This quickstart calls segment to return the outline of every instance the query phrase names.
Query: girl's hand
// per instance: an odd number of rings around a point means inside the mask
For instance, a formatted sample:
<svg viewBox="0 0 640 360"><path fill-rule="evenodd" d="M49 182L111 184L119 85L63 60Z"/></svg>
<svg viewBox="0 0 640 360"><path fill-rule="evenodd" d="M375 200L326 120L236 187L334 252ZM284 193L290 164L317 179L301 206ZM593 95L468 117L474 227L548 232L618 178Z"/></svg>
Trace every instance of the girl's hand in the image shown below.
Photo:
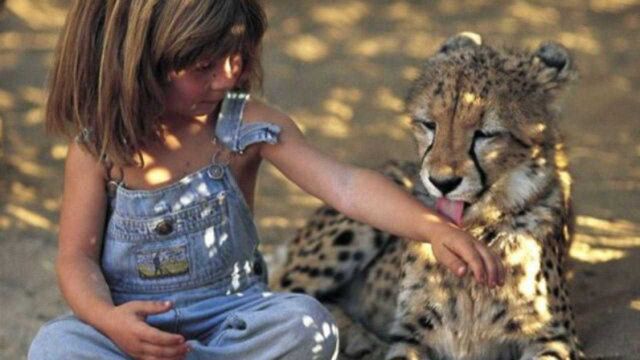
<svg viewBox="0 0 640 360"><path fill-rule="evenodd" d="M466 274L468 267L471 267L473 273L476 279L479 283L485 283L491 288L504 284L504 269L500 258L496 255L483 244L475 240L467 233L455 227L451 226L449 230L436 237L431 243L434 254L437 260L448 268L455 274L460 277Z"/></svg>
<svg viewBox="0 0 640 360"><path fill-rule="evenodd" d="M104 316L109 320L104 332L121 349L126 353L136 359L173 360L184 359L188 350L187 345L183 336L162 331L147 324L145 320L148 315L163 313L171 309L172 305L169 301L131 301L115 307Z"/></svg>

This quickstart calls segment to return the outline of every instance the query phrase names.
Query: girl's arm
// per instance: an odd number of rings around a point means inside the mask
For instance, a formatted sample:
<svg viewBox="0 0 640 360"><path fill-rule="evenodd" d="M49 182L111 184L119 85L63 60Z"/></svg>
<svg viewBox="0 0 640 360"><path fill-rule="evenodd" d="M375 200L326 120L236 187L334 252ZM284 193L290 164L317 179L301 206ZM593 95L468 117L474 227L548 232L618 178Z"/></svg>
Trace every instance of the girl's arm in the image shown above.
<svg viewBox="0 0 640 360"><path fill-rule="evenodd" d="M106 207L106 197L104 189L104 172L99 164L76 144L71 142L65 164L64 187L60 217L59 245L56 266L59 285L63 295L74 312L81 320L98 327L103 320L104 315L113 305L109 291L99 266L99 262Z"/></svg>
<svg viewBox="0 0 640 360"><path fill-rule="evenodd" d="M105 174L102 166L89 154L82 150L76 143L72 142L69 146L68 155L65 164L64 189L60 219L59 245L56 269L59 285L63 296L76 316L111 338L120 347L129 354L142 357L149 353L159 356L163 354L179 354L187 351L183 344L184 340L182 336L162 332L143 323L146 315L163 312L170 310L171 304L152 302L134 302L115 307L99 264L107 200L105 189Z"/></svg>
<svg viewBox="0 0 640 360"><path fill-rule="evenodd" d="M436 258L460 277L466 272L467 265L470 266L479 282L487 282L490 287L503 283L504 275L502 266L498 258L483 245L435 212L425 207L409 194L379 173L343 164L322 153L306 142L303 135L289 117L257 102L251 102L245 112L245 119L259 118L268 119L282 128L279 141L276 145L261 145L260 154L278 168L282 173L308 193L317 197L349 217L385 231L410 239L431 243Z"/></svg>

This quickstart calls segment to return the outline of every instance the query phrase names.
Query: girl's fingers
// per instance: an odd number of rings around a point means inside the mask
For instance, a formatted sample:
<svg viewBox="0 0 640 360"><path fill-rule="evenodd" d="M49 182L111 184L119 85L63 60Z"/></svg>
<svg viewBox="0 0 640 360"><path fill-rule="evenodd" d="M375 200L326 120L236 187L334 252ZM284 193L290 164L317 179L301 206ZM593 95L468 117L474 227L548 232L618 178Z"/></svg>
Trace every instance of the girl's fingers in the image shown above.
<svg viewBox="0 0 640 360"><path fill-rule="evenodd" d="M464 261L457 256L454 252L450 251L447 247L443 246L442 249L443 250L438 259L439 263L440 262L452 271L456 275L459 277L464 276L467 270L467 267Z"/></svg>
<svg viewBox="0 0 640 360"><path fill-rule="evenodd" d="M163 313L168 311L172 308L173 304L168 301L132 301L131 304L135 311L139 315L144 316Z"/></svg>
<svg viewBox="0 0 640 360"><path fill-rule="evenodd" d="M181 335L165 332L148 325L145 323L143 329L140 334L140 338L146 343L152 344L160 346L177 346L185 343L184 336Z"/></svg>
<svg viewBox="0 0 640 360"><path fill-rule="evenodd" d="M475 248L472 243L468 242L461 242L455 242L445 245L454 253L459 257L461 257L471 268L475 276L476 280L481 283L485 282L486 277L486 273L483 260L479 253Z"/></svg>
<svg viewBox="0 0 640 360"><path fill-rule="evenodd" d="M496 252L492 251L491 253L492 253L498 265L499 273L499 284L500 286L504 285L505 281L505 268L502 259Z"/></svg>
<svg viewBox="0 0 640 360"><path fill-rule="evenodd" d="M497 272L497 284L501 286L504 285L505 279L505 269L502 258L499 256L497 252L487 247L487 251L492 257L496 266Z"/></svg>
<svg viewBox="0 0 640 360"><path fill-rule="evenodd" d="M495 287L499 281L499 265L496 260L492 253L485 247L479 243L474 243L475 247L477 251L480 255L483 261L484 266L487 271L487 278L488 286L491 288Z"/></svg>

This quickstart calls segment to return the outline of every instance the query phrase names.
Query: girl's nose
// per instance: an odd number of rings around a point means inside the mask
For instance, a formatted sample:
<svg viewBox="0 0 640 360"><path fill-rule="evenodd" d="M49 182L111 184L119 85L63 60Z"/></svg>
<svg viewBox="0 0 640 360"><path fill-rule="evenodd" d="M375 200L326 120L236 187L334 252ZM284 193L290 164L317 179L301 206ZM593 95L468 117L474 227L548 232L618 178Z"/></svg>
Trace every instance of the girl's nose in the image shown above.
<svg viewBox="0 0 640 360"><path fill-rule="evenodd" d="M215 90L222 88L231 88L235 86L242 71L242 60L240 55L236 54L227 57L218 63L212 72L211 83L211 87Z"/></svg>

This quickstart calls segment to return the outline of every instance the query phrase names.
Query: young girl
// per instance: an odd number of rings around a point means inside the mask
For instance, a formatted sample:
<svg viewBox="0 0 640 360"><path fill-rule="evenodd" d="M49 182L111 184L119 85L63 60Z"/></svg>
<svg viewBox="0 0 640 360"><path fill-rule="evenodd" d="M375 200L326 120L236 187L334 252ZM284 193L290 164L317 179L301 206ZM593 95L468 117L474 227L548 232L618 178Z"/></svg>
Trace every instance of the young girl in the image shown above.
<svg viewBox="0 0 640 360"><path fill-rule="evenodd" d="M328 359L337 357L337 329L330 314L316 300L303 294L270 293L265 282L266 270L257 246L258 238L252 216L255 182L261 159L268 160L297 185L349 216L406 238L431 242L438 260L461 277L469 266L478 280L492 287L504 281L500 263L484 246L422 205L377 173L341 164L311 147L289 117L245 94L261 80L259 52L266 21L258 0L132 0L77 1L70 11L54 64L46 118L49 129L78 137L68 145L56 272L62 293L74 313L51 321L42 328L31 345L29 359L184 359Z"/></svg>

